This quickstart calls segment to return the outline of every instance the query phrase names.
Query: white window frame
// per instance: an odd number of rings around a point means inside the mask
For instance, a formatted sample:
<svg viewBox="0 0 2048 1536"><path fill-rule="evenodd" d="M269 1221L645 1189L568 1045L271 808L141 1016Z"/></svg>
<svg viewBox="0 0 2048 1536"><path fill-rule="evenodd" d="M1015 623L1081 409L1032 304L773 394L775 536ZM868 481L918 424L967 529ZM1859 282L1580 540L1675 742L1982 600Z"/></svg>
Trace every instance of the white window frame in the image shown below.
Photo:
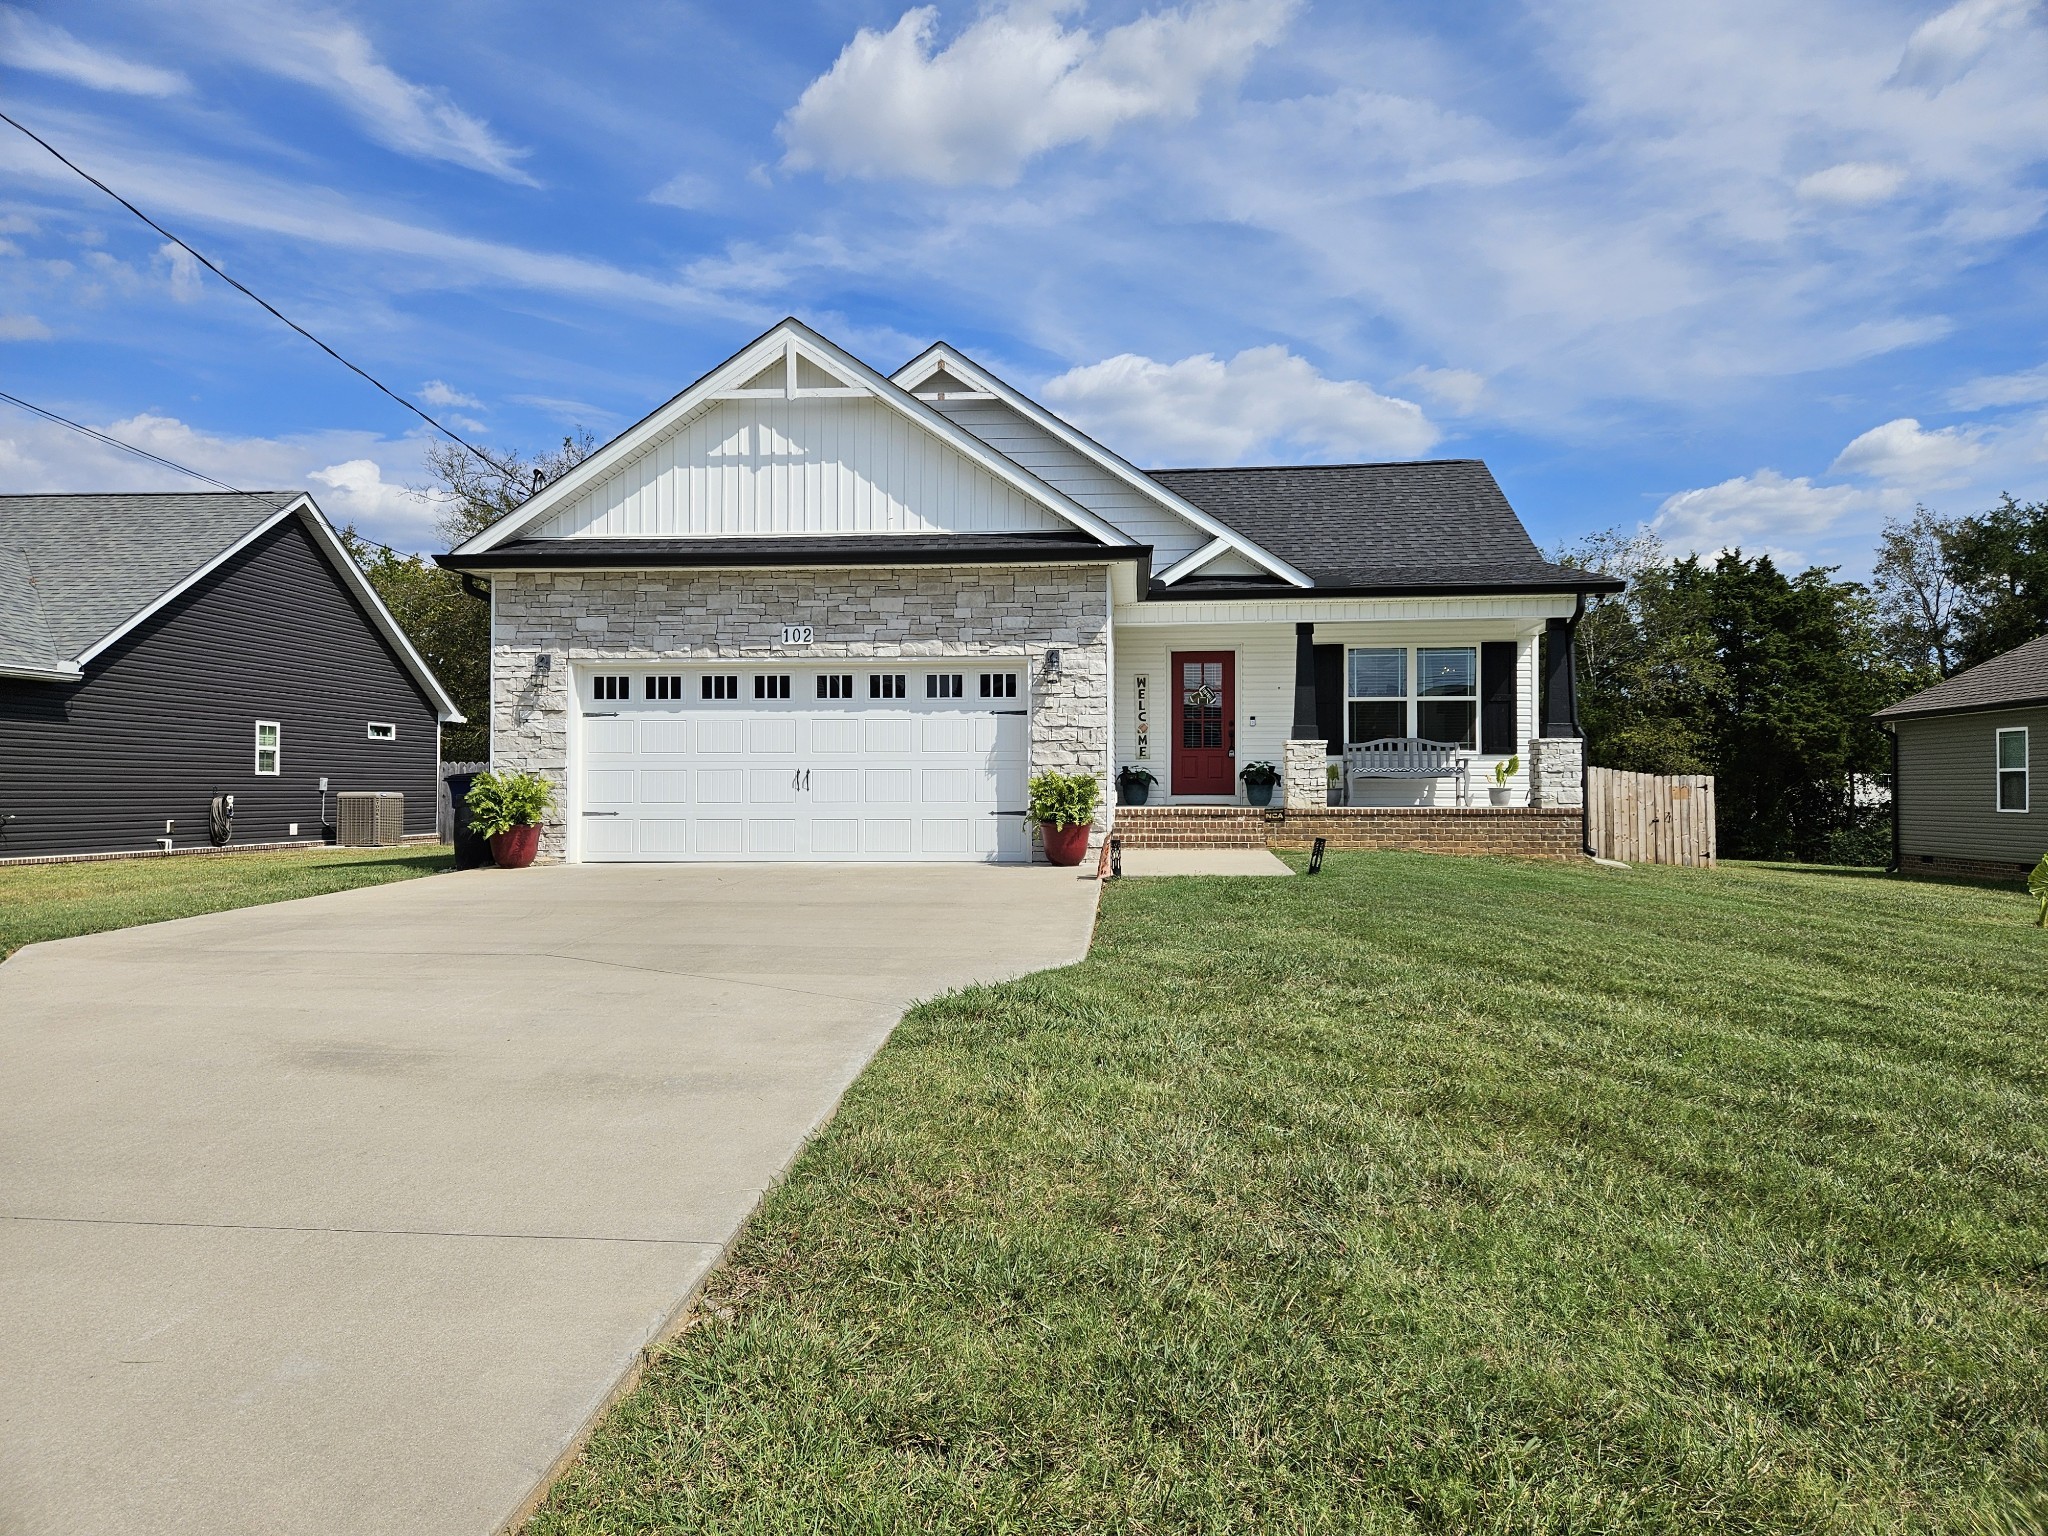
<svg viewBox="0 0 2048 1536"><path fill-rule="evenodd" d="M1351 707L1353 703L1402 704L1403 737L1421 739L1418 722L1422 703L1469 703L1472 707L1472 745L1460 749L1477 752L1480 744L1480 710L1482 681L1480 675L1481 648L1476 642L1417 645L1346 644L1344 666L1344 746L1351 745ZM1403 695L1361 696L1351 693L1352 670L1350 658L1354 652L1393 651L1403 653ZM1473 692L1468 695L1426 695L1421 691L1420 652L1461 651L1472 654Z"/></svg>
<svg viewBox="0 0 2048 1536"><path fill-rule="evenodd" d="M2010 727L1996 729L1994 743L1994 810L2000 814L2028 814L2030 807L2031 776L2030 769L2030 744L2029 727ZM2021 742L2021 765L2015 769L2003 766L2003 742L2007 736L2018 736ZM2003 783L2009 774L2017 774L2021 782L2021 803L2016 807L2004 805Z"/></svg>
<svg viewBox="0 0 2048 1536"><path fill-rule="evenodd" d="M254 772L256 776L276 777L281 775L282 737L280 721L260 719L254 722ZM263 765L264 755L267 750L271 756L271 766L266 769ZM263 739L266 727L272 734L272 740L267 747Z"/></svg>
<svg viewBox="0 0 2048 1536"><path fill-rule="evenodd" d="M395 742L397 738L397 728L394 722L370 721L366 723L366 735L368 740L384 742Z"/></svg>

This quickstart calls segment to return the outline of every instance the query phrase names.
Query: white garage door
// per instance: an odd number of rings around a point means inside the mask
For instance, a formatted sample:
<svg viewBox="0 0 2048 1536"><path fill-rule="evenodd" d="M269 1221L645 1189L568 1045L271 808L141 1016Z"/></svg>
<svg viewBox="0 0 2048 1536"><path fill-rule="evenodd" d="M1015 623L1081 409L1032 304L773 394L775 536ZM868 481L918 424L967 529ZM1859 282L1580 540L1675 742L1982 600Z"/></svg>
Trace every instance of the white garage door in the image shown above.
<svg viewBox="0 0 2048 1536"><path fill-rule="evenodd" d="M614 670L578 673L582 705L578 784L573 813L586 861L1022 861L1030 856L1024 817L1028 744L1024 670L929 662L915 666L756 670Z"/></svg>

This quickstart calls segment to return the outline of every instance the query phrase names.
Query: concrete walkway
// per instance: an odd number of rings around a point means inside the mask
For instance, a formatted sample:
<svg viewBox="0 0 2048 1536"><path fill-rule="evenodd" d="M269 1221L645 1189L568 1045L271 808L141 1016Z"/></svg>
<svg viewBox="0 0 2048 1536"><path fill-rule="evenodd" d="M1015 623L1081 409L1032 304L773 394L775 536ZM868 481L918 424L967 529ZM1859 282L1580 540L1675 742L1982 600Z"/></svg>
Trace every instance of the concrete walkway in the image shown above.
<svg viewBox="0 0 2048 1536"><path fill-rule="evenodd" d="M1080 958L1092 924L1095 884L1045 867L616 866L469 872L32 947L0 971L0 1532L489 1533L519 1508L635 1359L681 1307L748 1212L914 998Z"/></svg>
<svg viewBox="0 0 2048 1536"><path fill-rule="evenodd" d="M1253 876L1282 876L1294 874L1290 867L1266 849L1221 849L1131 848L1122 851L1122 871L1125 877L1148 877L1198 875Z"/></svg>

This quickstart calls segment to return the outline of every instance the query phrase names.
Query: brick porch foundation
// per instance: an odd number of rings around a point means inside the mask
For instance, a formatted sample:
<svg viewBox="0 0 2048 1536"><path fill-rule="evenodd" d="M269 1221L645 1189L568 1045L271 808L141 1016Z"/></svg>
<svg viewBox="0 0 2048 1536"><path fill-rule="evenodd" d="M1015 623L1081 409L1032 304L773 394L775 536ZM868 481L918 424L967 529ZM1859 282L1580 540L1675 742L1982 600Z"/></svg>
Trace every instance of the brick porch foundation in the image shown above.
<svg viewBox="0 0 2048 1536"><path fill-rule="evenodd" d="M1491 808L1436 808L1309 807L1300 809L1179 805L1117 808L1115 833L1127 848L1307 848L1320 836L1330 849L1433 852L1561 859L1581 859L1583 816L1581 809Z"/></svg>

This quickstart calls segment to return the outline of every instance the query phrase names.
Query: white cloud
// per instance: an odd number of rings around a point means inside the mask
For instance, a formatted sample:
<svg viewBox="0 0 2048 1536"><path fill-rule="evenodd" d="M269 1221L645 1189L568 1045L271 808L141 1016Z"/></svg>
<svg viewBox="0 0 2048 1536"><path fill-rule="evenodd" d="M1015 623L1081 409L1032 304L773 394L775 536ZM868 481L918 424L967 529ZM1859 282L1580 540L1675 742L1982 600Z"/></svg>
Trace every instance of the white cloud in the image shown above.
<svg viewBox="0 0 2048 1536"><path fill-rule="evenodd" d="M1956 409L1970 411L1993 407L2020 405L2048 401L2048 364L2033 369L2010 374L1978 378L1951 390L1948 397L1949 404Z"/></svg>
<svg viewBox="0 0 2048 1536"><path fill-rule="evenodd" d="M1013 183L1032 158L1053 148L1086 141L1099 145L1121 124L1147 118L1188 118L1209 86L1237 79L1254 52L1278 39L1293 14L1296 0L1203 0L1184 9L1151 12L1099 35L1062 25L1057 15L1071 6L1016 0L973 21L943 48L936 48L937 6L912 8L886 33L862 27L828 72L811 83L780 124L788 166L842 176L911 178L945 185Z"/></svg>
<svg viewBox="0 0 2048 1536"><path fill-rule="evenodd" d="M1891 78L1891 84L1918 87L1935 94L1961 78L1998 43L2001 35L2023 23L2034 8L2034 0L1959 0L1923 23L1911 36Z"/></svg>
<svg viewBox="0 0 2048 1536"><path fill-rule="evenodd" d="M306 478L319 487L313 494L330 520L338 525L353 523L361 530L416 526L424 514L430 516L439 510L431 499L403 484L386 482L382 465L370 458L357 458L308 472Z"/></svg>
<svg viewBox="0 0 2048 1536"><path fill-rule="evenodd" d="M0 6L0 62L28 71L66 79L93 89L117 93L160 97L181 93L190 87L184 76L176 71L131 61L88 45L59 26L11 6Z"/></svg>
<svg viewBox="0 0 2048 1536"><path fill-rule="evenodd" d="M1244 350L1226 362L1206 353L1167 364L1128 353L1067 371L1045 384L1041 399L1137 462L1218 465L1246 462L1256 456L1297 457L1304 453L1339 459L1407 458L1425 453L1440 435L1416 403L1379 393L1362 382L1329 378L1281 345Z"/></svg>
<svg viewBox="0 0 2048 1536"><path fill-rule="evenodd" d="M0 315L0 341L30 341L50 339L53 333L45 323L34 315L13 313Z"/></svg>
<svg viewBox="0 0 2048 1536"><path fill-rule="evenodd" d="M1740 548L1749 553L1768 553L1790 564L1804 563L1798 546L1822 534L1846 514L1871 504L1870 494L1848 486L1815 485L1808 477L1788 478L1772 469L1760 469L1752 475L1735 477L1715 485L1676 493L1662 502L1648 527L1671 548L1688 553L1713 553Z"/></svg>
<svg viewBox="0 0 2048 1536"><path fill-rule="evenodd" d="M717 183L710 178L693 172L684 171L677 174L647 195L648 201L690 211L700 210L710 206L718 199L719 189Z"/></svg>
<svg viewBox="0 0 2048 1536"><path fill-rule="evenodd" d="M472 409L483 409L483 402L475 397L457 390L439 379L432 379L420 386L419 393L420 399L429 405L437 407L464 407Z"/></svg>
<svg viewBox="0 0 2048 1536"><path fill-rule="evenodd" d="M355 25L331 15L301 12L271 0L258 4L216 5L202 41L211 42L249 65L322 91L351 113L373 140L401 153L460 165L512 182L534 187L539 184L517 163L530 152L507 144L483 121L454 104L443 91L408 80L382 61L370 39Z"/></svg>
<svg viewBox="0 0 2048 1536"><path fill-rule="evenodd" d="M1412 383L1417 390L1447 409L1462 416L1478 408L1485 396L1488 382L1484 376L1472 370L1419 366L1403 376L1398 382Z"/></svg>
<svg viewBox="0 0 2048 1536"><path fill-rule="evenodd" d="M1832 465L1833 472L1853 474L1898 486L1932 489L1966 484L1969 470L1984 457L1986 449L1978 430L1954 427L1925 431L1915 418L1899 418L1866 431L1845 446Z"/></svg>
<svg viewBox="0 0 2048 1536"><path fill-rule="evenodd" d="M1905 181L1907 173L1902 165L1875 162L1843 162L1805 176L1796 185L1796 192L1805 200L1849 206L1865 206L1885 202L1896 194Z"/></svg>
<svg viewBox="0 0 2048 1536"><path fill-rule="evenodd" d="M159 247L158 256L167 263L169 274L169 285L172 296L177 302L188 303L197 299L201 291L201 269L198 263L185 248L167 241Z"/></svg>

